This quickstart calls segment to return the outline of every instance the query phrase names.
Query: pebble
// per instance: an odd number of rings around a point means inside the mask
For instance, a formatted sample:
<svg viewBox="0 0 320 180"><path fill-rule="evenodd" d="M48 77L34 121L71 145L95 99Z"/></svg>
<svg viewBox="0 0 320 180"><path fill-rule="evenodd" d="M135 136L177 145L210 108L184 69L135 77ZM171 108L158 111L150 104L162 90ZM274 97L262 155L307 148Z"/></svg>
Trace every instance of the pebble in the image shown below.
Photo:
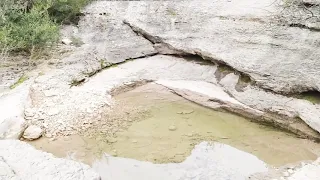
<svg viewBox="0 0 320 180"><path fill-rule="evenodd" d="M115 156L117 156L118 155L117 150L113 150L110 155Z"/></svg>
<svg viewBox="0 0 320 180"><path fill-rule="evenodd" d="M188 137L192 137L194 135L192 133L188 133L187 135Z"/></svg>
<svg viewBox="0 0 320 180"><path fill-rule="evenodd" d="M24 112L26 117L33 117L35 115L35 111L33 109L29 108L24 111L26 112Z"/></svg>
<svg viewBox="0 0 320 180"><path fill-rule="evenodd" d="M186 153L182 152L177 152L176 155L184 155Z"/></svg>
<svg viewBox="0 0 320 180"><path fill-rule="evenodd" d="M115 138L108 138L107 141L109 143L113 143L117 142L117 139Z"/></svg>
<svg viewBox="0 0 320 180"><path fill-rule="evenodd" d="M89 108L87 108L86 112L89 113L93 113L93 110Z"/></svg>
<svg viewBox="0 0 320 180"><path fill-rule="evenodd" d="M178 114L190 114L194 112L194 110L183 110L185 111L180 111L176 113Z"/></svg>
<svg viewBox="0 0 320 180"><path fill-rule="evenodd" d="M65 38L61 40L62 43L66 45L70 45L72 42L70 39L66 38Z"/></svg>
<svg viewBox="0 0 320 180"><path fill-rule="evenodd" d="M286 178L287 176L288 178L289 174L288 172L284 172L283 174Z"/></svg>
<svg viewBox="0 0 320 180"><path fill-rule="evenodd" d="M44 95L47 97L51 97L56 96L59 94L54 90L50 90L52 89L44 91Z"/></svg>
<svg viewBox="0 0 320 180"><path fill-rule="evenodd" d="M51 116L59 114L60 111L56 108L53 108L51 109L47 112L49 116Z"/></svg>
<svg viewBox="0 0 320 180"><path fill-rule="evenodd" d="M177 130L177 127L173 125L172 125L167 128L171 131L173 131Z"/></svg>
<svg viewBox="0 0 320 180"><path fill-rule="evenodd" d="M295 172L291 169L288 169L288 172L291 174Z"/></svg>
<svg viewBox="0 0 320 180"><path fill-rule="evenodd" d="M132 140L132 143L137 143L139 141L136 140Z"/></svg>

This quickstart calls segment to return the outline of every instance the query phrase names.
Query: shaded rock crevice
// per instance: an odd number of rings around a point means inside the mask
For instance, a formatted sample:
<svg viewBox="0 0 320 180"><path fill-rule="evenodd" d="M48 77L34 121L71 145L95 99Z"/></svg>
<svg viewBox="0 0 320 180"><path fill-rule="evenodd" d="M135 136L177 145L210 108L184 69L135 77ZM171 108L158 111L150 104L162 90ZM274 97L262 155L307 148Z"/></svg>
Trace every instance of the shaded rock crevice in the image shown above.
<svg viewBox="0 0 320 180"><path fill-rule="evenodd" d="M134 60L146 58L158 55L160 54L156 52L154 53L152 53L141 56L136 57L132 58L126 59L123 61L118 62L114 63L105 62L102 58L100 61L100 68L95 69L89 72L83 72L82 74L86 75L84 76L80 76L82 77L78 79L74 79L69 83L70 87L74 86L78 86L81 85L87 81L88 81L88 78L90 78L94 76L104 70L115 67L119 65L121 65Z"/></svg>
<svg viewBox="0 0 320 180"><path fill-rule="evenodd" d="M209 61L214 63L214 64L218 65L219 70L216 75L217 75L218 80L222 78L227 74L223 71L230 72L240 75L240 79L247 83L257 86L262 89L268 92L272 92L277 94L286 95L286 96L295 93L300 93L312 91L317 91L319 90L315 87L294 85L292 85L284 91L279 89L275 87L271 87L267 84L263 83L266 81L261 81L261 79L272 79L270 74L264 74L260 72L252 71L245 70L240 67L234 67L222 59L217 58L215 55L202 50L197 48L185 49L178 48L180 45L173 44L166 42L166 39L152 34L143 29L138 26L133 22L129 22L128 20L123 20L124 24L128 25L137 35L140 35L153 44L154 48L158 51L159 54L169 55L186 56L197 56L203 60ZM242 85L238 86L240 91L243 86L243 83L238 83Z"/></svg>
<svg viewBox="0 0 320 180"><path fill-rule="evenodd" d="M220 72L224 71L233 72L240 75L241 79L245 79L250 82L254 84L254 81L250 76L249 74L243 71L240 71L236 69L227 63L214 57L215 56L205 52L204 52L199 49L184 50L182 49L177 48L166 42L161 37L155 36L142 29L126 20L124 20L123 23L129 26L136 34L141 36L153 44L154 48L158 51L158 54L169 55L171 55L188 58L190 56L194 57L197 59L202 59L200 60L211 62L218 66L218 68ZM222 72L221 74L217 74L218 80L221 75L222 75L221 80L224 76ZM264 76L269 76L267 75L261 75Z"/></svg>

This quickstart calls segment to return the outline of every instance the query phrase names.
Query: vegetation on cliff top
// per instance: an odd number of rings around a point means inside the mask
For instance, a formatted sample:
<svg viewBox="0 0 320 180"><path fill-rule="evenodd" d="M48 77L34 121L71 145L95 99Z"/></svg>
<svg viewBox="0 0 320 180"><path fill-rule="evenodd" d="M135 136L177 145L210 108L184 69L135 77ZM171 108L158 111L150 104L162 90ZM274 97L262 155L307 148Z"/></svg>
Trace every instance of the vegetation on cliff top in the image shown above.
<svg viewBox="0 0 320 180"><path fill-rule="evenodd" d="M0 46L1 52L21 52L21 51L29 53L45 49L54 45L57 41L59 37L59 26L62 24L66 24L77 23L81 14L80 10L91 1L89 0L0 0Z"/></svg>

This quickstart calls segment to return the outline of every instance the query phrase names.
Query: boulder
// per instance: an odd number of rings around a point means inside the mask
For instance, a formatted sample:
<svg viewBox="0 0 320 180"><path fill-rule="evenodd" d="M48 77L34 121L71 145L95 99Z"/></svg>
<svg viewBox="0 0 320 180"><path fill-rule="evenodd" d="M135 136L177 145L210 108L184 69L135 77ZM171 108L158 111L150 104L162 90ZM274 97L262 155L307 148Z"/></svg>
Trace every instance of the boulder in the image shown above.
<svg viewBox="0 0 320 180"><path fill-rule="evenodd" d="M24 132L23 135L24 140L25 139L30 140L34 140L40 138L42 135L43 131L40 127L33 125L29 126L28 127Z"/></svg>
<svg viewBox="0 0 320 180"><path fill-rule="evenodd" d="M26 105L29 91L29 82L24 82L24 84L22 84L11 91L0 95L0 113L1 111L0 118L0 139L19 139L21 136L23 132L26 127L25 125L24 112L24 106Z"/></svg>

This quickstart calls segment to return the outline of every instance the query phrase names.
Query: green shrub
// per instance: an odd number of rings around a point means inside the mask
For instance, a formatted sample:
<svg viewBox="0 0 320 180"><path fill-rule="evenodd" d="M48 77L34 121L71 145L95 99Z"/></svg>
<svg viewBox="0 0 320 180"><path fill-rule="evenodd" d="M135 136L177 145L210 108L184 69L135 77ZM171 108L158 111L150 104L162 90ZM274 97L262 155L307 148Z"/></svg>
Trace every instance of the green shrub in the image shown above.
<svg viewBox="0 0 320 180"><path fill-rule="evenodd" d="M0 50L6 49L10 52L18 52L23 51L31 53L36 50L42 50L55 44L59 37L59 29L60 23L77 23L81 14L80 11L91 0L0 0Z"/></svg>
<svg viewBox="0 0 320 180"><path fill-rule="evenodd" d="M0 47L5 48L12 52L13 51L23 51L30 52L34 50L44 49L54 44L57 40L59 36L59 29L58 25L51 20L47 10L50 4L39 0L40 1L34 1L33 7L29 10L25 10L22 6L14 6L8 7L8 3L7 6L4 13L3 11L0 23Z"/></svg>
<svg viewBox="0 0 320 180"><path fill-rule="evenodd" d="M48 10L49 13L52 19L53 19L58 23L69 24L74 23L72 24L77 24L79 20L81 15L82 15L81 10L82 8L88 4L88 3L93 0L55 0L53 4Z"/></svg>

